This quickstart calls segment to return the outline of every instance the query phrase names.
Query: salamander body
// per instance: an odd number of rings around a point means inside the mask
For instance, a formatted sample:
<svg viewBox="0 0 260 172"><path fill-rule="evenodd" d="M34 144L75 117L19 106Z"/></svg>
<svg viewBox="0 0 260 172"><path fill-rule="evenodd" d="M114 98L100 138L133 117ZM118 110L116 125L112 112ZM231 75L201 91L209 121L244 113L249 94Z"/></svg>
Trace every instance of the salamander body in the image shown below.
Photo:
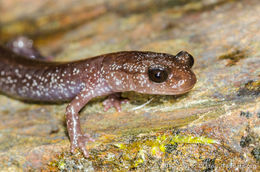
<svg viewBox="0 0 260 172"><path fill-rule="evenodd" d="M114 106L120 111L120 103L114 100L119 96L112 96L118 94L119 92L132 91L149 94L177 95L185 93L191 90L196 82L196 77L191 68L194 62L193 56L183 50L174 56L169 54L152 52L130 51L119 52L102 55L82 60L70 62L52 62L34 59L38 55L42 58L38 52L30 58L27 53L20 55L4 47L0 47L0 91L4 94L18 99L32 101L54 102L69 101L66 111L66 119L68 131L71 143L71 151L74 152L75 148L79 148L87 158L88 154L85 147L85 143L92 140L90 136L82 133L79 121L78 113L87 103L91 99L98 96L112 95L105 105L110 107Z"/></svg>

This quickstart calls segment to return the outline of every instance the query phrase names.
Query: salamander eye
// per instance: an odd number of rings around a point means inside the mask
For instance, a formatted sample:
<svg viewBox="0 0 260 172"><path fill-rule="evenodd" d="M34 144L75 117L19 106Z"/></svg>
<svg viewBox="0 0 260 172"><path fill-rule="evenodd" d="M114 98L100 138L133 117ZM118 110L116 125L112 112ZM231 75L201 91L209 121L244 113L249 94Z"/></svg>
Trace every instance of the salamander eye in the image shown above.
<svg viewBox="0 0 260 172"><path fill-rule="evenodd" d="M150 80L157 83L161 83L167 80L168 76L168 75L167 71L163 68L151 68L149 69L148 70L148 75Z"/></svg>

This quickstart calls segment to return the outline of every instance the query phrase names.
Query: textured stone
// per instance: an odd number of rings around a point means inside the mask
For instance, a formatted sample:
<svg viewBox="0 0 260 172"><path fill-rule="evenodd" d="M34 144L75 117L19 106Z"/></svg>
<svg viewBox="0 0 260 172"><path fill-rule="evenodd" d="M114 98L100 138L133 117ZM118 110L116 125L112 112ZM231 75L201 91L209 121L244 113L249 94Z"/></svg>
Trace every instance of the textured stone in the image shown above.
<svg viewBox="0 0 260 172"><path fill-rule="evenodd" d="M76 60L114 51L129 50L142 50L157 51L175 54L181 50L185 50L191 53L195 58L194 71L197 75L198 81L193 90L187 94L179 96L157 96L136 94L132 92L122 94L130 100L129 104L123 105L122 112L117 114L114 109L104 112L102 108L102 98L96 99L87 104L81 114L81 121L84 131L89 132L97 141L86 146L90 149L90 159L86 160L79 154L73 156L68 153L69 147L69 142L66 131L64 115L66 105L52 105L30 104L11 99L5 96L0 95L0 169L7 171L17 171L35 169L54 170L80 170L87 169L91 172L95 169L127 171L131 169L136 170L145 169L183 171L200 171L204 170L229 171L259 171L260 100L259 96L260 90L260 29L260 2L256 0L231 1L227 0L203 1L172 1L164 0L159 2L150 0L140 1L134 0L130 2L125 0L105 1L62 0L54 2L25 0L21 1L13 0L9 1L0 1L0 38L3 43L17 34L30 35L43 54L56 57L55 60ZM176 145L166 140L178 135L186 137ZM192 143L184 143L190 140L203 137L213 139L216 143L208 143L208 139ZM150 104L142 105L151 100Z"/></svg>

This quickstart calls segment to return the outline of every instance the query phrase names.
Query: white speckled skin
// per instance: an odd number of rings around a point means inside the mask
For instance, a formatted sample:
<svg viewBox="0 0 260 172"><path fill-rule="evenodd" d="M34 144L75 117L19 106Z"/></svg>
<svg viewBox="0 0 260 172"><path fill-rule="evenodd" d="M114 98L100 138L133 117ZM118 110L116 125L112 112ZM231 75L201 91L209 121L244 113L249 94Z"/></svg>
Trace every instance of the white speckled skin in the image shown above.
<svg viewBox="0 0 260 172"><path fill-rule="evenodd" d="M103 63L102 75L114 93L115 92L134 91L139 93L173 95L182 94L188 91L193 87L196 82L196 78L194 74L191 69L189 58L191 60L193 65L193 58L186 52L180 52L179 55L175 56L168 54L163 53L147 52L130 51L128 52L120 52L113 54L109 54L109 58L104 58ZM168 74L168 78L165 82L159 83L154 82L149 79L148 74L148 70L150 67L154 67L164 68Z"/></svg>
<svg viewBox="0 0 260 172"><path fill-rule="evenodd" d="M103 96L120 92L129 91L134 91L142 93L175 95L184 93L190 90L196 82L196 78L194 74L191 70L193 63L193 57L186 52L180 52L175 56L167 54L150 52L127 51L107 54L84 60L64 63L41 61L27 58L16 54L6 48L0 47L0 91L7 95L24 100L49 102L66 101L71 101L66 109L66 118L68 131L71 143L71 150L73 153L77 147L82 151L86 158L88 155L85 145L86 141L93 140L87 135L83 135L80 126L78 113L87 103L91 99L98 96ZM168 76L167 80L161 83L153 82L148 76L148 69L157 67L162 68L167 72Z"/></svg>

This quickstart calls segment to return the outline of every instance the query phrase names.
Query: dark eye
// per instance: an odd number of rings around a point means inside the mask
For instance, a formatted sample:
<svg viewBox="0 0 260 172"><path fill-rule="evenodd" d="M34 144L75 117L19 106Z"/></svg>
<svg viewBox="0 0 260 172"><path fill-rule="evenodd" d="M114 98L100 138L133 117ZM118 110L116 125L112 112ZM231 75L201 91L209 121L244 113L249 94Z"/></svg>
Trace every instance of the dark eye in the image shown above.
<svg viewBox="0 0 260 172"><path fill-rule="evenodd" d="M150 80L157 83L161 83L167 80L168 76L168 75L167 71L163 68L150 68L148 71L148 75Z"/></svg>

